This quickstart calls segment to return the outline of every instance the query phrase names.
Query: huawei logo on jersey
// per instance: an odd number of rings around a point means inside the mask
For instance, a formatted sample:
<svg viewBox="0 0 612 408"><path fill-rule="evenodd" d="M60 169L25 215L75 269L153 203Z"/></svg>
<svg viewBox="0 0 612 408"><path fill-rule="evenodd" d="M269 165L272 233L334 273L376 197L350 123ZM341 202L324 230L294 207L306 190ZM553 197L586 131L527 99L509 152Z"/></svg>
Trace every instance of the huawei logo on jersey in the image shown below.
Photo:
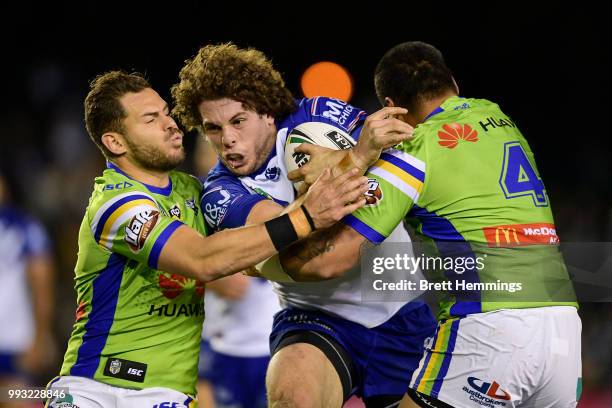
<svg viewBox="0 0 612 408"><path fill-rule="evenodd" d="M439 140L438 142L440 146L452 149L456 147L461 139L462 140L472 142L478 142L478 134L476 130L472 129L470 125L467 124L451 123L449 124L444 124L438 134Z"/></svg>
<svg viewBox="0 0 612 408"><path fill-rule="evenodd" d="M195 293L198 298L201 298L204 294L204 283L199 281L190 279L178 274L168 274L160 273L159 278L159 286L164 296L169 299L174 299L182 294L191 282L195 282Z"/></svg>

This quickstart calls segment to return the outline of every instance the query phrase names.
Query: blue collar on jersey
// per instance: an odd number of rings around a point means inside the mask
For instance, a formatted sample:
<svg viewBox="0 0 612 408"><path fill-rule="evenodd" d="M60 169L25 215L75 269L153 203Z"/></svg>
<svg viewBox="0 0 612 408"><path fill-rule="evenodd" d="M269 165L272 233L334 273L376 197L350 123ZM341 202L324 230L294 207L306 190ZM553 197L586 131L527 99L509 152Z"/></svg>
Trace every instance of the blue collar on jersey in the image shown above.
<svg viewBox="0 0 612 408"><path fill-rule="evenodd" d="M169 196L172 191L172 180L169 176L169 184L165 187L158 187L154 186L141 182L140 183L144 185L150 192L166 196ZM106 165L108 169L112 169L121 174L127 177L132 180L139 181L134 179L128 175L126 173L113 163L109 161L107 161Z"/></svg>
<svg viewBox="0 0 612 408"><path fill-rule="evenodd" d="M425 117L423 121L424 122L426 121L433 116L440 113L444 111L444 109L440 106L439 106Z"/></svg>
<svg viewBox="0 0 612 408"><path fill-rule="evenodd" d="M442 112L444 112L444 109L440 106L439 106L430 113L424 118L423 122L427 121L428 119ZM462 99L466 99L463 97L457 96L457 98ZM446 102L448 99L444 101ZM455 110L457 109L456 107Z"/></svg>

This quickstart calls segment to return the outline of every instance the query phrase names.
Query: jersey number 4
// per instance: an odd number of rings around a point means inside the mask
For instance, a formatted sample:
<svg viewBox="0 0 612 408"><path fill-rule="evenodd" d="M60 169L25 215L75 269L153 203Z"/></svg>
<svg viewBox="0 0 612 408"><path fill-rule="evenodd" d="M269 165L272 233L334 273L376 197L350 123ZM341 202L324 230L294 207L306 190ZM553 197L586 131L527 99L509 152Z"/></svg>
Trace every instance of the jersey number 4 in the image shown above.
<svg viewBox="0 0 612 408"><path fill-rule="evenodd" d="M504 156L502 170L499 182L502 189L507 199L511 199L523 196L531 196L536 207L548 206L548 201L542 180L538 177L523 148L519 142L509 142L504 145Z"/></svg>

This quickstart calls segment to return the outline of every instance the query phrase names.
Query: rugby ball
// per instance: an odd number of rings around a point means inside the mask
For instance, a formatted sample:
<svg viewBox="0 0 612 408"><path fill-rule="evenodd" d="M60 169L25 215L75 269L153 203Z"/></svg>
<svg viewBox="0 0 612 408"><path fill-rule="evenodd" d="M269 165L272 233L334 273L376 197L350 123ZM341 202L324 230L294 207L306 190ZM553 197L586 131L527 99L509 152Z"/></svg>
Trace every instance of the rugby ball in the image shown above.
<svg viewBox="0 0 612 408"><path fill-rule="evenodd" d="M337 150L352 148L356 143L354 139L347 133L340 129L330 124L321 122L305 122L295 127L288 135L285 143L284 162L288 172L290 172L301 167L309 161L309 155L294 151L300 144L306 143L315 144L324 147ZM294 182L294 187L299 190L303 182Z"/></svg>

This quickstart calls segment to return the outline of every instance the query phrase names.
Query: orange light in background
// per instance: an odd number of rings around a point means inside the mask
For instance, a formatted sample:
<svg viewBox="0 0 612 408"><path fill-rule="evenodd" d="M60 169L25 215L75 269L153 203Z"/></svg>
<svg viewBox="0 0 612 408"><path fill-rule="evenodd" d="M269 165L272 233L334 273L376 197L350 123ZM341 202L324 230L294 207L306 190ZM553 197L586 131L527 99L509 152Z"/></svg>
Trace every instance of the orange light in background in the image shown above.
<svg viewBox="0 0 612 408"><path fill-rule="evenodd" d="M304 71L300 80L302 91L305 97L325 96L340 99L348 102L352 96L353 90L353 82L350 73L342 66L333 62L323 61L312 65Z"/></svg>

